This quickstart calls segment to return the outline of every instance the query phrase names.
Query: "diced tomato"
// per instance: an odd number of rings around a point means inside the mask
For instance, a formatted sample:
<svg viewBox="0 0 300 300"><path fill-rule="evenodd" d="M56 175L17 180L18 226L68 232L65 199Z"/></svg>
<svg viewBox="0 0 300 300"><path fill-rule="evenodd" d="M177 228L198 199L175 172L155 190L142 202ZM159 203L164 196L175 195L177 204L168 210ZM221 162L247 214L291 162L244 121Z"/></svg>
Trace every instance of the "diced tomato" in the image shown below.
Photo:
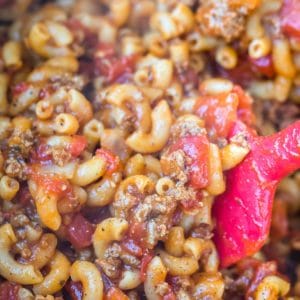
<svg viewBox="0 0 300 300"><path fill-rule="evenodd" d="M75 282L71 280L70 280L65 284L64 288L67 292L69 296L70 296L72 300L82 300L83 298L83 288L81 283L79 282Z"/></svg>
<svg viewBox="0 0 300 300"><path fill-rule="evenodd" d="M83 151L86 148L87 144L87 139L83 136L76 135L72 137L72 141L70 146L69 149L70 152L73 157L78 157Z"/></svg>
<svg viewBox="0 0 300 300"><path fill-rule="evenodd" d="M0 300L19 300L18 292L19 292L20 287L21 286L11 282L6 281L0 284Z"/></svg>
<svg viewBox="0 0 300 300"><path fill-rule="evenodd" d="M132 239L125 238L122 242L121 245L122 248L129 253L135 256L139 257L143 255L143 249Z"/></svg>
<svg viewBox="0 0 300 300"><path fill-rule="evenodd" d="M271 239L276 240L284 238L288 233L288 223L287 206L287 202L277 199L276 199L273 204L273 208L271 226Z"/></svg>
<svg viewBox="0 0 300 300"><path fill-rule="evenodd" d="M111 175L119 169L120 165L120 161L119 157L115 155L110 151L106 149L102 148L96 151L96 155L101 157L105 159L107 164L107 168L106 173L107 175Z"/></svg>
<svg viewBox="0 0 300 300"><path fill-rule="evenodd" d="M106 294L105 299L106 300L129 300L128 296L127 296L119 289L115 287L111 287Z"/></svg>
<svg viewBox="0 0 300 300"><path fill-rule="evenodd" d="M71 222L67 227L66 232L67 238L72 244L76 249L80 249L85 248L91 245L92 243L92 236L94 232L95 229L93 225L85 218L79 213L73 217L73 218Z"/></svg>
<svg viewBox="0 0 300 300"><path fill-rule="evenodd" d="M43 174L41 173L33 167L29 169L29 175L32 180L36 182L37 185L42 186L45 192L49 194L54 194L61 198L71 198L74 196L73 193L73 188L69 181L66 179L56 174L49 174L51 173Z"/></svg>
<svg viewBox="0 0 300 300"><path fill-rule="evenodd" d="M300 38L300 1L298 0L284 0L281 10L280 14L281 26L284 33L291 37L298 38Z"/></svg>
<svg viewBox="0 0 300 300"><path fill-rule="evenodd" d="M269 55L256 59L254 59L249 57L249 61L250 61L252 65L254 70L268 77L273 77L275 73L273 65L273 63L271 55Z"/></svg>
<svg viewBox="0 0 300 300"><path fill-rule="evenodd" d="M174 144L170 147L170 153L174 152L178 150L182 150L188 158L187 165L189 168L188 172L189 182L192 187L199 189L206 187L208 184L208 175L209 171L208 169L209 147L209 141L205 135L198 136L190 136L181 138Z"/></svg>
<svg viewBox="0 0 300 300"><path fill-rule="evenodd" d="M29 84L25 82L21 82L12 87L12 93L13 97L15 97L24 92L29 88Z"/></svg>
<svg viewBox="0 0 300 300"><path fill-rule="evenodd" d="M206 127L208 128L212 137L219 137L226 138L237 117L237 111L239 100L234 93L227 94L223 93L215 96L211 96L205 95L199 98L195 108L196 114L201 118L205 120Z"/></svg>
<svg viewBox="0 0 300 300"><path fill-rule="evenodd" d="M140 274L140 278L142 282L144 282L146 278L147 269L149 264L151 261L153 257L153 254L148 251L146 251L143 256L142 261L141 259Z"/></svg>
<svg viewBox="0 0 300 300"><path fill-rule="evenodd" d="M273 275L276 273L277 267L276 263L273 261L268 261L270 262L262 263L256 268L256 269L252 280L247 290L246 297L244 298L248 300L253 299L252 295L258 286L261 281L267 276Z"/></svg>

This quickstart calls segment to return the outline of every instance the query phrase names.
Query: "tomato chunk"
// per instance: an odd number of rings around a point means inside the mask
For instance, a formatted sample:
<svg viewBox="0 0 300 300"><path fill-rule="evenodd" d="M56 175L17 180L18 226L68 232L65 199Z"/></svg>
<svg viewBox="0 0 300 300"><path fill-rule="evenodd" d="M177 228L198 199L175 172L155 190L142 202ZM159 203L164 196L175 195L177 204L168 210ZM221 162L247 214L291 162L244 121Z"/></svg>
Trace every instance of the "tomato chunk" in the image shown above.
<svg viewBox="0 0 300 300"><path fill-rule="evenodd" d="M209 130L211 136L226 138L237 117L236 115L238 104L238 98L234 93L226 94L225 93L214 96L210 96L206 95L199 98L195 108L196 108L196 114L201 118L205 120L206 126Z"/></svg>
<svg viewBox="0 0 300 300"><path fill-rule="evenodd" d="M299 0L284 0L284 1L280 14L281 26L284 33L291 37L298 38L300 38L300 4Z"/></svg>
<svg viewBox="0 0 300 300"><path fill-rule="evenodd" d="M79 213L73 217L73 218L71 222L67 227L66 234L67 232L67 238L72 244L76 249L80 249L85 248L91 245L92 243L92 236L94 232L95 229L93 225L85 218Z"/></svg>
<svg viewBox="0 0 300 300"><path fill-rule="evenodd" d="M115 287L111 287L108 291L105 297L105 300L129 300L128 296L127 296L119 289Z"/></svg>
<svg viewBox="0 0 300 300"><path fill-rule="evenodd" d="M208 184L208 176L209 172L208 168L209 148L209 141L205 135L201 135L199 136L191 136L180 138L175 144L170 147L170 153L178 150L182 150L188 158L187 164L189 168L188 172L189 182L192 187L199 189L206 187Z"/></svg>

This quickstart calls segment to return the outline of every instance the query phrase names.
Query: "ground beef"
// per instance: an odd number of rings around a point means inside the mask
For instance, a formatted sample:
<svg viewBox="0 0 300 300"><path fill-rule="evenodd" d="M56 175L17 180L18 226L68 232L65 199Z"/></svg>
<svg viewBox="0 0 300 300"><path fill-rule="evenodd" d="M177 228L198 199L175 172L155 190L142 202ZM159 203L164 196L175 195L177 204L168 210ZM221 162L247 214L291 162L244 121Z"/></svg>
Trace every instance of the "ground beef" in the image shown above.
<svg viewBox="0 0 300 300"><path fill-rule="evenodd" d="M9 155L9 156L5 162L4 167L5 172L8 176L19 179L20 180L26 180L27 176L26 175L26 164L22 156L17 155L19 156L14 155L12 156Z"/></svg>
<svg viewBox="0 0 300 300"><path fill-rule="evenodd" d="M186 175L185 169L185 165L186 157L185 153L181 150L178 150L171 153L171 154L167 152L162 155L161 160L161 164L164 174L165 174L178 181L182 182L183 184L187 182L188 180L187 173Z"/></svg>
<svg viewBox="0 0 300 300"><path fill-rule="evenodd" d="M116 243L113 243L112 245L107 248L104 254L104 258L96 260L96 264L98 264L106 275L110 278L112 279L116 279L120 277L121 275L122 265L122 261L120 257L122 250L120 246Z"/></svg>
<svg viewBox="0 0 300 300"><path fill-rule="evenodd" d="M70 152L62 146L52 146L54 147L50 147L47 151L46 154L50 154L54 163L59 166L63 166L71 160L72 156Z"/></svg>
<svg viewBox="0 0 300 300"><path fill-rule="evenodd" d="M247 7L233 7L230 5L230 1L226 0L215 1L213 0L205 0L207 1L202 1L200 6L198 9L196 17L199 24L200 29L204 35L224 38L228 42L239 37L243 32L245 28L246 17L248 13Z"/></svg>
<svg viewBox="0 0 300 300"><path fill-rule="evenodd" d="M11 177L16 178L20 180L26 180L26 160L27 160L31 150L34 145L35 141L33 134L31 130L27 130L21 133L19 130L14 130L14 131L9 139L6 151L5 152L6 159L4 165L4 169L7 175Z"/></svg>

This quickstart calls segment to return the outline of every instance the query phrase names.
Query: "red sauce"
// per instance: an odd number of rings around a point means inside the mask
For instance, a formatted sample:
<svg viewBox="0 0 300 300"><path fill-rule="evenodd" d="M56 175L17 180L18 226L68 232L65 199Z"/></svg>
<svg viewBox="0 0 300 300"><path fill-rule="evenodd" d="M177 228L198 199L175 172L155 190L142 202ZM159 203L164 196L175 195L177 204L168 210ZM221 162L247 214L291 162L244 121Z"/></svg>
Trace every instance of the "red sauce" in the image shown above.
<svg viewBox="0 0 300 300"><path fill-rule="evenodd" d="M82 300L83 296L83 288L81 283L79 282L75 282L71 280L70 280L65 284L64 288L67 292L69 296L70 296L72 300Z"/></svg>
<svg viewBox="0 0 300 300"><path fill-rule="evenodd" d="M94 226L85 218L79 213L72 218L72 219L71 223L67 226L66 231L66 237L72 244L76 249L80 249L85 248L91 245L92 243L92 236L95 230Z"/></svg>
<svg viewBox="0 0 300 300"><path fill-rule="evenodd" d="M20 287L19 285L6 281L0 284L0 300L19 300L18 294Z"/></svg>
<svg viewBox="0 0 300 300"><path fill-rule="evenodd" d="M111 175L115 172L120 168L120 161L119 157L114 154L110 151L106 149L102 148L96 151L96 156L102 157L105 161L106 161L107 165L106 175Z"/></svg>

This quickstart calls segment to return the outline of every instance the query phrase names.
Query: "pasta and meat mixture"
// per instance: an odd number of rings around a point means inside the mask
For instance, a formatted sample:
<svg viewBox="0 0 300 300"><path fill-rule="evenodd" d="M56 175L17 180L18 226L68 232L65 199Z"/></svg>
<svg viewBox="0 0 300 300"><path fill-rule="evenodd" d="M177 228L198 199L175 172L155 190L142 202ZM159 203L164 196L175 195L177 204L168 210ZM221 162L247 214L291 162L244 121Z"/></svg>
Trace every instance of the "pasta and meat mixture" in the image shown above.
<svg viewBox="0 0 300 300"><path fill-rule="evenodd" d="M117 300L280 299L300 299L300 225L299 221L300 201L300 147L300 43L300 2L296 0L179 0L60 0L52 1L30 0L0 0L0 300Z"/></svg>

